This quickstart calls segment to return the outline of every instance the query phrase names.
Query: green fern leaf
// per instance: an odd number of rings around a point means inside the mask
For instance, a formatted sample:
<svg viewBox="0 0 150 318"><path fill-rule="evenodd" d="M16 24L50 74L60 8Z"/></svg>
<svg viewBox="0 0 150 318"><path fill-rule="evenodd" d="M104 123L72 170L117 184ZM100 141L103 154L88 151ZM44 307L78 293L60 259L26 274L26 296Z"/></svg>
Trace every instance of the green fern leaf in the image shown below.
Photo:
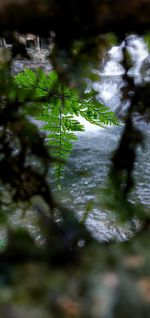
<svg viewBox="0 0 150 318"><path fill-rule="evenodd" d="M34 116L35 119L44 121L43 128L46 132L46 139L51 148L52 155L56 158L56 162L54 165L55 176L58 184L58 189L60 186L65 162L68 158L72 150L73 145L77 138L75 132L84 130L84 126L74 117L81 116L91 123L103 127L107 125L118 125L118 120L114 113L96 99L97 93L93 90L88 91L81 97L76 89L71 89L60 83L56 72L52 70L49 74L45 74L40 68L35 71L26 69L15 77L14 79L18 89L18 95L23 96L22 100L26 106L24 109L25 114Z"/></svg>

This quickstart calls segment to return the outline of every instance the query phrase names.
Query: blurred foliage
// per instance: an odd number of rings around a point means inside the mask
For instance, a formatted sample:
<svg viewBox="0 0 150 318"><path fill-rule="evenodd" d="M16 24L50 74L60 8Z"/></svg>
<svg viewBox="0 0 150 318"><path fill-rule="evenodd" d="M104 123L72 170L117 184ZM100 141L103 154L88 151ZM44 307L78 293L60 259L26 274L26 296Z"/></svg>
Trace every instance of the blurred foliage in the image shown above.
<svg viewBox="0 0 150 318"><path fill-rule="evenodd" d="M35 105L40 107L41 103L49 103L51 95L51 90L45 93L43 89L36 89L32 87L31 82L33 83L34 73L25 71L29 74L28 81L30 85L27 89L18 84L19 78L12 77L10 69L11 64L8 62L1 67L0 86L1 93L0 110L0 181L1 193L0 197L1 203L1 223L7 230L7 238L8 242L6 250L4 252L6 259L26 259L27 255L34 258L41 253L39 248L37 248L33 239L25 229L13 229L10 221L10 217L14 211L22 211L31 210L36 212L36 218L45 242L43 246L47 258L59 258L59 254L63 254L62 261L70 254L73 254L78 247L77 243L81 238L86 243L90 237L90 235L83 224L80 224L75 215L71 210L64 208L56 201L52 193L47 177L49 168L52 162L61 161L61 158L54 158L45 143L45 136L28 117L31 107L33 113L33 106ZM42 72L40 82L44 76ZM56 98L54 93L53 99ZM55 246L54 250L51 248Z"/></svg>
<svg viewBox="0 0 150 318"><path fill-rule="evenodd" d="M76 87L82 94L86 84L84 79L88 79L92 81L100 80L97 72L105 55L106 55L108 50L114 45L118 44L118 38L112 33L107 33L105 34L100 34L97 36L88 37L88 39L82 39L78 40L74 39L69 43L69 46L61 48L60 47L57 42L54 45L52 52L50 56L52 59L52 63L56 72L58 73L61 80L72 88L72 87Z"/></svg>
<svg viewBox="0 0 150 318"><path fill-rule="evenodd" d="M149 50L150 52L150 32L147 32L144 36L145 43L147 44Z"/></svg>
<svg viewBox="0 0 150 318"><path fill-rule="evenodd" d="M126 56L126 46L123 50L124 56L123 65L126 71L123 77L126 84L122 91L122 101L129 99L131 103L124 119L125 123L123 133L117 149L114 153L104 198L104 204L116 212L120 213L121 219L127 221L135 219L140 221L131 239L125 242L114 242L100 243L93 239L84 224L93 203L88 204L81 223L79 222L74 212L56 201L52 190L47 180L49 167L53 164L63 164L71 148L73 132L84 129L72 115L81 115L91 122L100 125L112 122L116 124L116 117L97 101L96 94L93 90L85 91L85 83L79 90L80 82L79 73L83 79L82 65L87 65L94 69L87 61L94 60L94 55L88 55L89 50L87 44L77 43L63 51L56 47L54 51L53 62L55 71L48 75L40 71L34 72L27 70L15 77L11 75L11 56L0 60L0 159L0 201L1 205L0 218L2 229L6 228L7 234L6 240L1 243L0 260L0 311L2 318L13 317L62 317L66 318L77 317L95 318L126 317L149 317L150 304L149 291L149 253L148 249L150 220L149 213L139 204L133 204L129 197L134 187L133 174L137 148L143 145L143 134L135 124L134 117L137 113L142 118L149 122L149 84L135 85L133 79L129 77L127 72L129 68ZM12 226L9 216L16 210L23 212L31 210L36 214L36 222L40 229L40 234L43 241L39 244L35 243L34 236L22 226ZM43 114L46 122L46 127L50 133L50 149L45 142L45 135L38 129L29 116L33 116L37 119L43 119ZM53 150L57 142L63 143L66 149L61 155L61 145Z"/></svg>

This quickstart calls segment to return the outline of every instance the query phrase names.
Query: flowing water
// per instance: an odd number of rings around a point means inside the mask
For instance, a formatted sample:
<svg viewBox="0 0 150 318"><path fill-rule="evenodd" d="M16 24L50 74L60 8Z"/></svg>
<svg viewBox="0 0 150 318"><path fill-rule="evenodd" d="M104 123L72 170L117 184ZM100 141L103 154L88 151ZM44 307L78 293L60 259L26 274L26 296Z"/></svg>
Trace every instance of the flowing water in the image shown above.
<svg viewBox="0 0 150 318"><path fill-rule="evenodd" d="M63 183L64 193L69 194L64 203L71 205L74 210L78 211L78 215L82 218L85 213L87 214L86 223L88 227L96 237L102 240L106 240L112 237L118 237L119 233L119 230L115 223L115 218L108 212L102 210L99 203L100 196L106 180L110 164L110 157L113 149L115 148L122 130L120 127L110 127L105 129L89 130L84 133L79 135L70 159L66 167ZM86 213L87 209L89 210L88 214Z"/></svg>
<svg viewBox="0 0 150 318"><path fill-rule="evenodd" d="M87 226L96 238L100 240L107 240L113 238L121 239L126 239L130 231L128 226L123 229L117 224L115 216L110 212L103 209L100 204L101 191L105 184L111 161L110 160L113 151L117 145L122 133L123 127L109 127L101 129L85 122L86 132L78 134L78 140L75 144L74 149L66 167L63 182L63 190L64 188L63 201L67 204L72 206L74 210L78 212L80 219L85 215L86 222ZM105 67L101 73L101 81L96 87L99 93L99 99L112 109L116 111L120 108L121 100L121 89L125 84L122 79L122 75L124 70L120 63L122 59L122 47L124 44L123 42L120 47L114 47L110 52L110 61L106 63ZM134 191L134 195L138 197L144 205L149 206L150 204L149 196L150 192L150 164L149 160L150 154L150 124L139 123L140 127L144 133L145 137L145 149L138 149L138 159L135 166L134 176L137 183L136 189ZM142 39L133 36L128 39L130 44L129 49L133 63L133 67L129 71L129 75L135 76L135 81L141 81L141 75L139 71L143 61L148 55L148 51L146 46ZM125 113L130 101L126 101L121 107L122 114Z"/></svg>
<svg viewBox="0 0 150 318"><path fill-rule="evenodd" d="M70 206L76 211L78 211L78 215L82 218L85 213L87 214L86 223L88 227L97 238L101 240L105 240L113 238L125 239L129 229L128 225L124 230L118 226L114 214L101 208L100 204L101 198L101 191L103 188L107 179L107 174L111 163L110 159L113 151L117 145L122 132L123 127L107 127L109 128L92 131L90 130L85 133L79 135L71 156L66 167L63 183L63 188L64 192L63 197L63 201ZM134 177L137 183L134 193L141 201L145 205L150 206L149 193L150 195L150 164L149 160L150 154L150 126L148 125L141 124L141 128L145 135L145 149L138 149L138 159L135 166ZM86 213L87 209L89 210L88 214Z"/></svg>
<svg viewBox="0 0 150 318"><path fill-rule="evenodd" d="M78 137L78 141L74 144L74 148L65 169L62 186L61 199L64 203L75 211L80 219L84 218L87 226L97 239L106 241L112 238L122 240L127 239L130 229L128 225L123 230L118 224L115 216L109 211L104 210L100 205L101 191L104 187L111 162L110 158L114 149L115 149L122 134L123 126L115 127L99 128L88 123L84 120L80 119L85 125L85 132L77 133ZM121 108L122 115L130 105L128 100L122 106L121 101L121 89L125 84L122 78L122 74L124 74L124 70L121 64L123 42L120 46L112 48L109 53L110 59L100 72L101 81L95 87L98 92L98 96L101 101L112 109L116 111ZM143 204L149 206L150 180L150 164L149 160L150 154L150 125L141 123L141 128L145 134L145 148L138 151L138 159L136 163L134 175L138 185L134 191ZM141 81L140 69L144 59L148 57L148 51L146 46L141 38L132 36L128 39L129 43L129 52L132 58L133 66L129 71L130 75L135 76L135 81ZM21 71L24 67L23 61L15 61L13 67L15 72ZM41 60L41 66L47 71L51 70L51 66ZM14 222L18 222L16 217ZM33 67L36 66L36 61Z"/></svg>

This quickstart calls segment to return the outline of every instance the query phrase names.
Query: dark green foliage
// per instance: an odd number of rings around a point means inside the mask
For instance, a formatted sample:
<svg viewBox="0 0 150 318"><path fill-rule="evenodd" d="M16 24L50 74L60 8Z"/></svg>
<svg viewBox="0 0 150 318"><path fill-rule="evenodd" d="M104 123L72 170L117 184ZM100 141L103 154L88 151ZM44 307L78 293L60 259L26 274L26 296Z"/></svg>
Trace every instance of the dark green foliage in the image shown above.
<svg viewBox="0 0 150 318"><path fill-rule="evenodd" d="M144 39L147 45L149 50L150 50L150 33L148 32L144 35Z"/></svg>

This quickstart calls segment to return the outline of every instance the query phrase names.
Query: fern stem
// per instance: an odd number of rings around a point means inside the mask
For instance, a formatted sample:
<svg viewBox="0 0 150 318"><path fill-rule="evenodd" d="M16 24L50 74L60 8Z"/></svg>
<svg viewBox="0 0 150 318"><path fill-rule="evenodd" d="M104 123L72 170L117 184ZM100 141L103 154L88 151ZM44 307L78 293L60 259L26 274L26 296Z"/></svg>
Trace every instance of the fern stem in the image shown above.
<svg viewBox="0 0 150 318"><path fill-rule="evenodd" d="M69 100L69 101L74 103L81 104L87 108L94 110L97 114L104 118L103 122L104 121L108 121L109 120L107 110L106 112L100 111L101 110L94 107L94 101L92 107L87 101L86 102L84 97L80 97L80 99L79 100L70 98L69 96L64 94L64 89L63 87L62 94L60 94L57 92L46 87L42 87L38 85L32 85L32 88L36 89L40 89L47 92L48 94L48 96L44 96L44 100L48 99L50 96L51 93L52 97L56 97L62 100L62 107L64 107L64 99ZM40 101L39 102L43 101L43 97L38 98L37 100L36 98L36 102ZM85 113L80 109L79 108L79 112L84 114ZM93 121L93 124L100 125L95 121ZM24 88L28 88L28 86L24 85L23 86ZM117 124L117 119L116 122L113 122ZM62 109L61 111L61 116L62 114ZM110 120L111 121L112 121L112 117ZM85 117L84 115L82 116ZM101 119L100 121L102 121Z"/></svg>

